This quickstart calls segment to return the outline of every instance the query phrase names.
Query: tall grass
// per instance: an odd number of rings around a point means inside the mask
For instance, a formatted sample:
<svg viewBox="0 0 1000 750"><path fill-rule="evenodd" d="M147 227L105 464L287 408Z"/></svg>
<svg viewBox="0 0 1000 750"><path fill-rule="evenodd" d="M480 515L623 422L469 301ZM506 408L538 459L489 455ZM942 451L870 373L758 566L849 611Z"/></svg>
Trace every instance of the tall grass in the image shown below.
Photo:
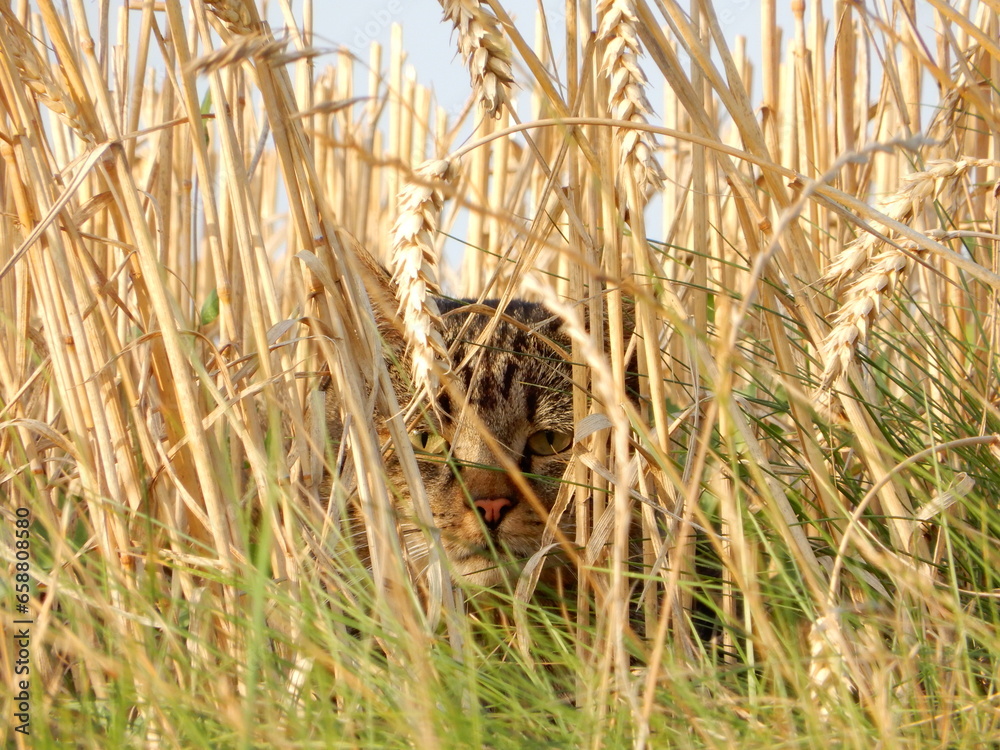
<svg viewBox="0 0 1000 750"><path fill-rule="evenodd" d="M441 112L423 79L404 76L401 32L366 60L315 54L311 6L276 35L246 0L118 5L104 24L90 25L82 2L0 3L0 555L10 570L2 613L0 737L16 746L673 747L984 746L1000 740L1000 466L997 346L998 21L991 4L910 4L793 4L794 29L777 29L773 4L763 3L762 99L750 95L751 62L720 33L721 4L623 1L567 2L565 39L543 18L513 22L500 0L442 2L471 79L471 105L456 118ZM431 567L415 582L396 528L372 413L381 413L421 514L428 512L404 421L390 384L370 306L405 304L407 341L424 343L416 382L433 388L440 373L432 292L458 296L542 299L573 334L574 417L579 435L560 498L576 512L575 538L552 541L576 559L581 583L561 596L533 597L535 559L513 591L485 592L453 587L430 523ZM17 511L30 513L31 738L15 732L15 592ZM340 396L351 439L332 456L323 432L321 378L328 371ZM367 253L393 269L406 297L376 300ZM344 517L349 496L363 507L371 559L360 561ZM324 467L343 466L327 510L318 491ZM665 81L665 101L652 102L655 79Z"/></svg>

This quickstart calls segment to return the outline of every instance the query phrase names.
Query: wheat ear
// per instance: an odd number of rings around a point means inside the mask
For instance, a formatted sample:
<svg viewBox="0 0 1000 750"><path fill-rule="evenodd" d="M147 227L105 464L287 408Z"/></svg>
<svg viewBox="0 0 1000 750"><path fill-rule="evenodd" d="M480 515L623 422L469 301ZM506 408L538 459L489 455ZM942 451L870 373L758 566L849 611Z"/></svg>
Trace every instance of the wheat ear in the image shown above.
<svg viewBox="0 0 1000 750"><path fill-rule="evenodd" d="M451 160L441 159L424 162L416 169L413 178L404 185L399 197L397 218L392 229L391 269L397 289L399 316L403 324L404 336L411 353L411 372L417 389L433 394L437 389L437 377L441 360L446 356L447 348L440 333L441 325L440 314L433 296L438 293L437 270L438 258L433 244L444 199L443 187L454 179L457 173L456 164Z"/></svg>
<svg viewBox="0 0 1000 750"><path fill-rule="evenodd" d="M239 36L248 35L253 31L251 24L251 14L242 0L204 0L207 9L220 20L230 33Z"/></svg>
<svg viewBox="0 0 1000 750"><path fill-rule="evenodd" d="M440 0L445 18L453 24L458 34L459 50L470 72L473 86L478 93L481 105L489 117L497 118L501 116L503 101L509 100L510 88L513 81L510 51L502 32L500 24L495 15L478 0Z"/></svg>
<svg viewBox="0 0 1000 750"><path fill-rule="evenodd" d="M606 45L601 66L610 83L609 112L614 119L646 124L653 113L646 94L648 81L638 63L641 50L637 32L637 21L632 0L601 0L597 6L599 23L598 39ZM663 172L654 154L655 144L647 131L617 127L615 136L618 148L621 174L632 174L641 194L649 188L660 189L663 183Z"/></svg>
<svg viewBox="0 0 1000 750"><path fill-rule="evenodd" d="M840 620L836 613L832 612L819 617L813 622L808 635L810 650L810 660L808 673L810 685L810 698L820 706L820 714L826 717L829 713L829 707L840 701L845 687L852 694L857 694L857 687L849 674L848 668L851 661L852 651L845 637Z"/></svg>
<svg viewBox="0 0 1000 750"><path fill-rule="evenodd" d="M9 33L10 47L8 53L18 69L22 81L40 102L57 115L71 127L88 140L85 126L80 116L79 109L64 82L58 69L48 66L33 44L32 36L14 15L4 8L2 14Z"/></svg>
<svg viewBox="0 0 1000 750"><path fill-rule="evenodd" d="M835 313L833 328L821 344L821 356L825 366L821 387L826 388L849 368L856 355L858 348L866 344L869 332L881 314L886 301L909 273L920 251L914 243L907 241L894 246L885 240L893 234L888 225L874 220L871 225L876 232L864 232L846 246L824 275L824 281L839 291L846 287L845 301ZM997 161L970 158L957 160L937 160L929 162L926 170L910 174L903 178L903 186L877 204L878 210L895 222L908 223L921 213L926 204L935 200L945 189L966 176L970 170L978 167L999 165Z"/></svg>

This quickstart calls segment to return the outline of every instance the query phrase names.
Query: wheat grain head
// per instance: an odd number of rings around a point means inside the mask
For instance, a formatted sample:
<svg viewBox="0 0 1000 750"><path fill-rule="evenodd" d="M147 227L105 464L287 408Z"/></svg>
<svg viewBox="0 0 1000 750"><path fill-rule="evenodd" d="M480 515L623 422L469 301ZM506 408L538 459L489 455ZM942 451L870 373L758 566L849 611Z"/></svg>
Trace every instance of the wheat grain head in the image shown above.
<svg viewBox="0 0 1000 750"><path fill-rule="evenodd" d="M637 32L637 21L632 0L601 0L596 7L600 21L597 39L605 44L601 67L610 82L608 109L614 119L646 124L653 113L646 94L648 81L638 63L641 50ZM662 186L664 174L654 154L655 145L649 132L633 129L617 128L615 134L619 155L620 175L632 175L641 194L650 188L659 190Z"/></svg>
<svg viewBox="0 0 1000 750"><path fill-rule="evenodd" d="M845 301L835 313L833 328L821 344L821 356L825 366L820 385L825 389L849 368L859 349L867 343L869 333L882 312L887 300L910 272L920 251L915 243L908 241L893 245L885 240L894 234L887 224L873 221L874 232L864 232L847 245L825 274L824 281L844 296ZM921 214L926 206L937 199L945 189L953 186L976 167L995 166L999 163L992 160L968 158L956 160L937 160L928 162L927 169L904 176L902 187L876 204L880 212L895 222L908 223Z"/></svg>
<svg viewBox="0 0 1000 750"><path fill-rule="evenodd" d="M204 0L207 9L222 22L228 31L237 36L252 34L252 17L248 9L241 0Z"/></svg>
<svg viewBox="0 0 1000 750"><path fill-rule="evenodd" d="M446 355L447 348L440 334L441 325L440 314L432 295L438 294L437 256L433 244L444 199L443 187L457 176L456 162L445 159L424 161L415 171L413 178L405 184L399 195L397 218L392 229L392 246L390 264L399 302L398 313L404 327L404 336L411 353L411 373L418 390L425 389L429 394L436 391L440 359Z"/></svg>
<svg viewBox="0 0 1000 750"><path fill-rule="evenodd" d="M93 140L88 134L77 104L65 83L61 72L56 68L49 66L35 47L31 34L9 10L0 8L0 14L6 27L10 44L6 51L16 66L23 82L39 102L56 114L65 122L87 140Z"/></svg>
<svg viewBox="0 0 1000 750"><path fill-rule="evenodd" d="M470 72L473 86L478 92L481 106L489 117L500 118L503 102L509 101L510 87L513 81L510 52L496 16L478 0L440 0L445 18L453 24L458 34L459 50Z"/></svg>
<svg viewBox="0 0 1000 750"><path fill-rule="evenodd" d="M837 704L843 694L841 689L845 688L852 694L857 694L857 688L849 674L852 651L844 636L843 628L839 617L834 611L819 617L813 622L808 635L810 650L810 659L808 673L810 685L810 699L820 706L820 714L826 717L829 713L829 707Z"/></svg>

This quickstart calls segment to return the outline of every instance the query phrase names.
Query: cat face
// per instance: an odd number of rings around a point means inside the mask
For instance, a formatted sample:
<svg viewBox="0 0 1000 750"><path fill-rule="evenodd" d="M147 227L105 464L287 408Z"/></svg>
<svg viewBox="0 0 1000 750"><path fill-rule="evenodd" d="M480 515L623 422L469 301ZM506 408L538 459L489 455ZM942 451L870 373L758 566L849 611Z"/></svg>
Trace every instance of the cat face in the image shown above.
<svg viewBox="0 0 1000 750"><path fill-rule="evenodd" d="M503 467L504 463L518 468L540 505L547 511L552 508L572 445L572 396L569 364L543 338L565 346L567 342L549 312L540 305L514 300L504 312L521 326L501 319L488 340L478 343L492 316L466 313L447 314L464 303L444 302L440 305L445 321L444 339L452 350L454 364L467 363L454 373L451 391L439 398L439 417L415 428L411 434L434 519L453 569L460 576L479 585L494 586L539 549L546 519ZM413 553L423 542L423 535L406 521L409 505L402 503L404 537Z"/></svg>
<svg viewBox="0 0 1000 750"><path fill-rule="evenodd" d="M524 561L540 548L547 514L538 514L536 504L548 511L553 506L572 446L572 395L569 363L545 339L568 350L568 341L549 311L540 305L516 300L507 305L504 314L518 324L501 319L486 342L479 342L493 315L460 311L466 302L438 301L445 325L442 335L453 354L450 387L440 397L436 406L410 433L433 517L455 576L486 587L515 579ZM419 527L396 456L390 451L385 457L386 472L397 496L396 512L409 557L419 568L427 556L425 536ZM517 466L538 503L530 501L503 464ZM397 382L397 393L404 408L409 396ZM379 428L380 437L388 438L388 432ZM328 391L328 417L331 411Z"/></svg>

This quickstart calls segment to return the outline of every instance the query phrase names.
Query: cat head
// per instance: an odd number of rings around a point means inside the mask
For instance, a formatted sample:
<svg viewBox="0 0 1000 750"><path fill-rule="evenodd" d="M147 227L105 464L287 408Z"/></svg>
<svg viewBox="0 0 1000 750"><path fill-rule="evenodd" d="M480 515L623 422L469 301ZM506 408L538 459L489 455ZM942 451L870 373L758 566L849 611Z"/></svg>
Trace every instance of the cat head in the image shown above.
<svg viewBox="0 0 1000 750"><path fill-rule="evenodd" d="M450 353L450 372L433 404L421 404L409 435L422 477L432 515L453 572L458 578L487 587L515 577L523 561L539 550L548 512L552 508L572 447L572 390L567 353L570 345L557 320L540 304L513 300L498 318L495 300L477 306L471 302L440 299L438 303L444 325L441 333ZM397 518L408 555L418 569L427 556L426 537L418 524L410 493L382 418L376 416L376 429L384 444L391 446L384 455L384 469L395 496ZM408 375L407 353L401 337L387 314L376 313L390 375L401 407L406 411L414 398ZM326 388L327 427L335 444L340 442L342 426L336 389ZM328 493L328 481L321 490Z"/></svg>
<svg viewBox="0 0 1000 750"><path fill-rule="evenodd" d="M444 322L443 337L450 350L453 369L443 392L410 433L433 516L454 573L467 580L485 586L497 584L540 548L548 512L552 509L573 443L571 372L567 358L568 342L550 313L539 304L515 300L506 307L502 318L494 321L496 302L474 307L465 302L440 300ZM400 507L404 536L411 552L419 552L424 539L407 515L412 510L404 500Z"/></svg>
<svg viewBox="0 0 1000 750"><path fill-rule="evenodd" d="M455 577L488 587L515 579L525 560L540 549L548 513L553 508L571 452L573 441L573 396L568 338L559 319L541 304L514 299L499 312L495 300L476 305L472 301L437 299L444 326L440 332L449 351L448 375L433 402L418 404L409 432L433 518ZM388 273L370 261L366 283L383 344L383 349L398 403L407 414L413 398L407 350L394 311L395 294ZM396 516L410 560L419 569L427 558L426 536L420 525L383 417L375 415L376 428L383 445L387 445L383 469L394 492ZM342 427L336 390L326 389L327 427L335 445L340 442ZM363 530L354 529L364 557ZM568 513L560 523L564 528L573 522ZM320 491L329 497L329 480ZM360 512L354 509L354 520L361 524Z"/></svg>

